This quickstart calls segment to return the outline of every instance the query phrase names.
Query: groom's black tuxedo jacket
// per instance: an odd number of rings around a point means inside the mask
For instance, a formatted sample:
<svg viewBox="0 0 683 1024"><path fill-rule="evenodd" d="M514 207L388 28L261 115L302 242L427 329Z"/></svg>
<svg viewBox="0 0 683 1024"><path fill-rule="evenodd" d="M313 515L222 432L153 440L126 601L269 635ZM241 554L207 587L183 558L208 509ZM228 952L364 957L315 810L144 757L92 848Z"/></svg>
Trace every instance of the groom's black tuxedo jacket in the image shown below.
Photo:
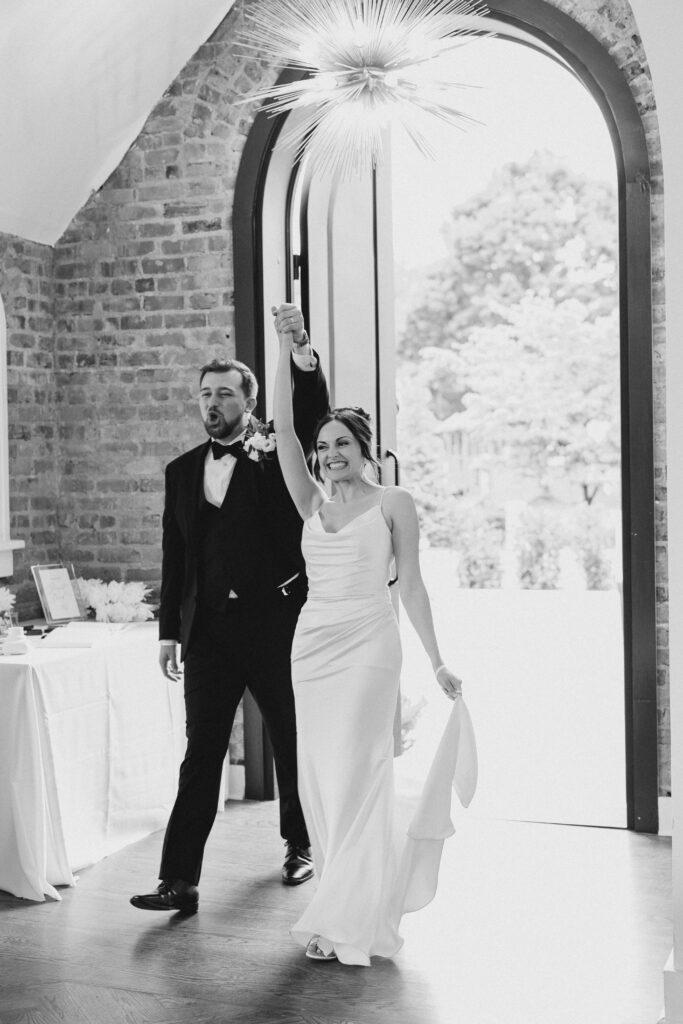
<svg viewBox="0 0 683 1024"><path fill-rule="evenodd" d="M296 573L305 573L300 547L302 522L288 494L275 452L257 462L242 455L237 461L221 510L207 504L203 488L204 466L210 440L176 458L167 466L162 546L162 576L159 616L160 639L180 639L182 658L187 653L195 615L213 565L220 562L223 593L226 599L230 589L238 594L241 602L256 607L271 596L275 598L277 587ZM305 452L311 449L315 424L329 409L329 396L324 376L319 366L313 371L302 371L292 362L295 428ZM216 551L206 546L218 544Z"/></svg>

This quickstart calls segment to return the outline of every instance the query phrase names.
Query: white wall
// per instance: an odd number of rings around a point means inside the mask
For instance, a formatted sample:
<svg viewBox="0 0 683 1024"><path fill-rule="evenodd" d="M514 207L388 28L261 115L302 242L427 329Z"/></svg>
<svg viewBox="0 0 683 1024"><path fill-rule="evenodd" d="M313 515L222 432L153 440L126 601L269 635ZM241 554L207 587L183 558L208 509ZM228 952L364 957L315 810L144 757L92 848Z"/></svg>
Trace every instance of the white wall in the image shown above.
<svg viewBox="0 0 683 1024"><path fill-rule="evenodd" d="M3 304L0 298L0 578L11 576L13 571L12 551L24 547L24 541L10 541L9 477L8 434L7 383L6 322Z"/></svg>
<svg viewBox="0 0 683 1024"><path fill-rule="evenodd" d="M230 10L233 0L64 0L0 0L0 118L4 158L0 163L0 231L53 245L93 190L99 188L119 163L166 88Z"/></svg>

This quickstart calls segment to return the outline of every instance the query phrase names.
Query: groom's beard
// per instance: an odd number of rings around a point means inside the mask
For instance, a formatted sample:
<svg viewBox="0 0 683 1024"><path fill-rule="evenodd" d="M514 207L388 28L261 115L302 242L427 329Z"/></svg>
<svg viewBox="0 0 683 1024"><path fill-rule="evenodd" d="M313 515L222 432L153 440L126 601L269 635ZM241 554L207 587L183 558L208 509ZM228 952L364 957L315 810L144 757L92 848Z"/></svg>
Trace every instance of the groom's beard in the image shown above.
<svg viewBox="0 0 683 1024"><path fill-rule="evenodd" d="M205 429L209 436L218 440L223 440L230 437L235 432L240 433L244 428L244 418L242 414L231 420L226 420L222 413L215 409L210 409L207 413L204 423Z"/></svg>

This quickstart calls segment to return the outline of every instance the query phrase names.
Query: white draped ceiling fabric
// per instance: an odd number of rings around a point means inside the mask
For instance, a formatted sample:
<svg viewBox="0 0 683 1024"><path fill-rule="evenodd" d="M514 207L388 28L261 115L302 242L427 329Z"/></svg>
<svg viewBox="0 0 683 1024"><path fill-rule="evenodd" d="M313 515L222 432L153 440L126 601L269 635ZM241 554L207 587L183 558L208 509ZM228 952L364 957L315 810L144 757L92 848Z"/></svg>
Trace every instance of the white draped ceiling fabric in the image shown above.
<svg viewBox="0 0 683 1024"><path fill-rule="evenodd" d="M209 37L233 5L232 0L0 0L0 231L53 245L92 192L102 185L139 133L152 108L189 59Z"/></svg>

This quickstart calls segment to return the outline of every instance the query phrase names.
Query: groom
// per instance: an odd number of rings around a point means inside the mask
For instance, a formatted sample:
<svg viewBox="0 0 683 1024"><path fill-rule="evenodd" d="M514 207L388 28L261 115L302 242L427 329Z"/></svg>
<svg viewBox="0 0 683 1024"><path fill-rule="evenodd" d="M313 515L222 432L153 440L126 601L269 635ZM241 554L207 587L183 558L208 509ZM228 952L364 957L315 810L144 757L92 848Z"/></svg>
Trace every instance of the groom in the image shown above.
<svg viewBox="0 0 683 1024"><path fill-rule="evenodd" d="M199 407L204 426L211 439L167 465L163 522L160 618L160 667L169 680L178 680L177 641L184 666L187 749L180 771L179 788L164 839L158 887L149 894L133 896L130 902L139 909L195 911L198 906L198 887L204 848L216 814L222 769L238 704L247 686L260 707L273 746L280 801L280 829L287 848L281 880L295 886L313 877L308 836L297 792L295 715L290 670L290 654L294 629L307 589L300 544L302 523L286 491L276 455L274 434L252 417L259 385L250 369L236 360L210 363L200 371ZM296 430L305 452L311 448L314 426L330 407L326 382L308 340L301 312L289 303L275 310L275 329L291 335Z"/></svg>

